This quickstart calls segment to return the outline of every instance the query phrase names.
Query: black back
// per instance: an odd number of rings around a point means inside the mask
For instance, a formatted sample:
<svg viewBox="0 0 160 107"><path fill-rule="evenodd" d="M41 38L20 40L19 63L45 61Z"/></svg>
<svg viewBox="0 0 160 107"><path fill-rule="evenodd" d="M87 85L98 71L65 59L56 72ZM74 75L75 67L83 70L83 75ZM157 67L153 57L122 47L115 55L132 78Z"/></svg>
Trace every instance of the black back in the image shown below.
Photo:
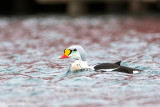
<svg viewBox="0 0 160 107"><path fill-rule="evenodd" d="M114 69L119 67L119 65L110 63L103 63L99 64L95 66L94 67L95 70L104 69Z"/></svg>
<svg viewBox="0 0 160 107"><path fill-rule="evenodd" d="M132 74L134 70L138 71L142 71L141 70L128 67L122 66L120 65L121 61L114 63L102 63L95 66L94 67L95 71L100 72L98 71L102 72L106 72L105 69L115 69L112 71L115 71L127 73Z"/></svg>

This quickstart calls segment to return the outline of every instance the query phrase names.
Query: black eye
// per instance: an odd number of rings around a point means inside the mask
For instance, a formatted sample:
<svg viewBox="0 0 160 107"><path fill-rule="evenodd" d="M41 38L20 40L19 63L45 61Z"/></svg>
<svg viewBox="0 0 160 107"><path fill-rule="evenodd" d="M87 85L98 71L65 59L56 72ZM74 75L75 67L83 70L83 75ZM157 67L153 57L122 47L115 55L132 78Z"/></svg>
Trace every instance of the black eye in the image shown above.
<svg viewBox="0 0 160 107"><path fill-rule="evenodd" d="M75 51L77 51L77 49L72 50Z"/></svg>

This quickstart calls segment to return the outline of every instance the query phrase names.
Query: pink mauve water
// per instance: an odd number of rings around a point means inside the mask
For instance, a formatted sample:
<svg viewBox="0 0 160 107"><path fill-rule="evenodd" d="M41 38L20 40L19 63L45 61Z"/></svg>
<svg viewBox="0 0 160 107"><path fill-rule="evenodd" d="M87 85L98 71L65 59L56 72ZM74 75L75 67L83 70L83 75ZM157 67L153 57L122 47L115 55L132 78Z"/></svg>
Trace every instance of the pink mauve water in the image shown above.
<svg viewBox="0 0 160 107"><path fill-rule="evenodd" d="M40 16L35 16L6 18L8 17L0 17L0 93L0 107L159 107L160 105L160 18L152 16L153 17L109 16L105 16L93 17L89 16L77 18L71 18L64 16ZM65 48L76 44L83 46L87 53L88 61L88 65L93 65L98 63L122 61L121 65L132 67L143 70L143 72L138 74L128 74L116 72L96 72L92 71L73 73L66 75L67 69L73 61L72 59L59 60L58 56L62 55Z"/></svg>

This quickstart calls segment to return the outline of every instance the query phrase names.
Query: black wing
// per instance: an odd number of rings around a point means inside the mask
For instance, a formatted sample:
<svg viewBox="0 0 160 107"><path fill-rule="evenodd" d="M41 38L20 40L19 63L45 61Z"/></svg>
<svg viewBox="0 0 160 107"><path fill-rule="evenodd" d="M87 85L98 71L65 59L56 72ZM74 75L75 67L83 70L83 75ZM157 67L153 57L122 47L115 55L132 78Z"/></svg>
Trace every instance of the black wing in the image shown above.
<svg viewBox="0 0 160 107"><path fill-rule="evenodd" d="M107 70L108 69L114 69L111 71L116 71L126 73L133 74L133 71L141 71L141 70L133 68L122 66L119 65L121 61L118 62L113 64L111 63L105 63L99 64L95 66L94 65L94 69L95 71L106 72Z"/></svg>
<svg viewBox="0 0 160 107"><path fill-rule="evenodd" d="M115 69L119 67L119 65L110 63L102 63L100 64L99 64L95 66L94 67L95 71L97 71L107 69Z"/></svg>
<svg viewBox="0 0 160 107"><path fill-rule="evenodd" d="M121 61L117 61L119 62L113 63L119 65L120 65Z"/></svg>

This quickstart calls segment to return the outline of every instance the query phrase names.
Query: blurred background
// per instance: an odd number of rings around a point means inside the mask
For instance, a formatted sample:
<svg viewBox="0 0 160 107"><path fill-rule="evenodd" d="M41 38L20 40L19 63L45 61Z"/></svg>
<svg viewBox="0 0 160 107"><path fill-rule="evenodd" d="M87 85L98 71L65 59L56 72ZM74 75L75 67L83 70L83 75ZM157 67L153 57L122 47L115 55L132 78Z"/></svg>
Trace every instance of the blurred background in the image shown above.
<svg viewBox="0 0 160 107"><path fill-rule="evenodd" d="M3 15L25 14L45 13L52 13L65 14L75 16L87 14L97 14L102 13L100 14L109 13L141 13L159 13L160 11L160 0L1 0L0 7L0 14Z"/></svg>
<svg viewBox="0 0 160 107"><path fill-rule="evenodd" d="M160 26L160 0L0 0L0 88L0 107L160 107ZM114 63L121 60L122 61L121 65L143 70L142 73L133 75L115 72L81 72L65 75L69 67L73 61L72 59L60 60L59 61L58 56L62 55L65 49L70 46L77 44L83 46L86 51L88 63L91 66L96 64L109 62Z"/></svg>

